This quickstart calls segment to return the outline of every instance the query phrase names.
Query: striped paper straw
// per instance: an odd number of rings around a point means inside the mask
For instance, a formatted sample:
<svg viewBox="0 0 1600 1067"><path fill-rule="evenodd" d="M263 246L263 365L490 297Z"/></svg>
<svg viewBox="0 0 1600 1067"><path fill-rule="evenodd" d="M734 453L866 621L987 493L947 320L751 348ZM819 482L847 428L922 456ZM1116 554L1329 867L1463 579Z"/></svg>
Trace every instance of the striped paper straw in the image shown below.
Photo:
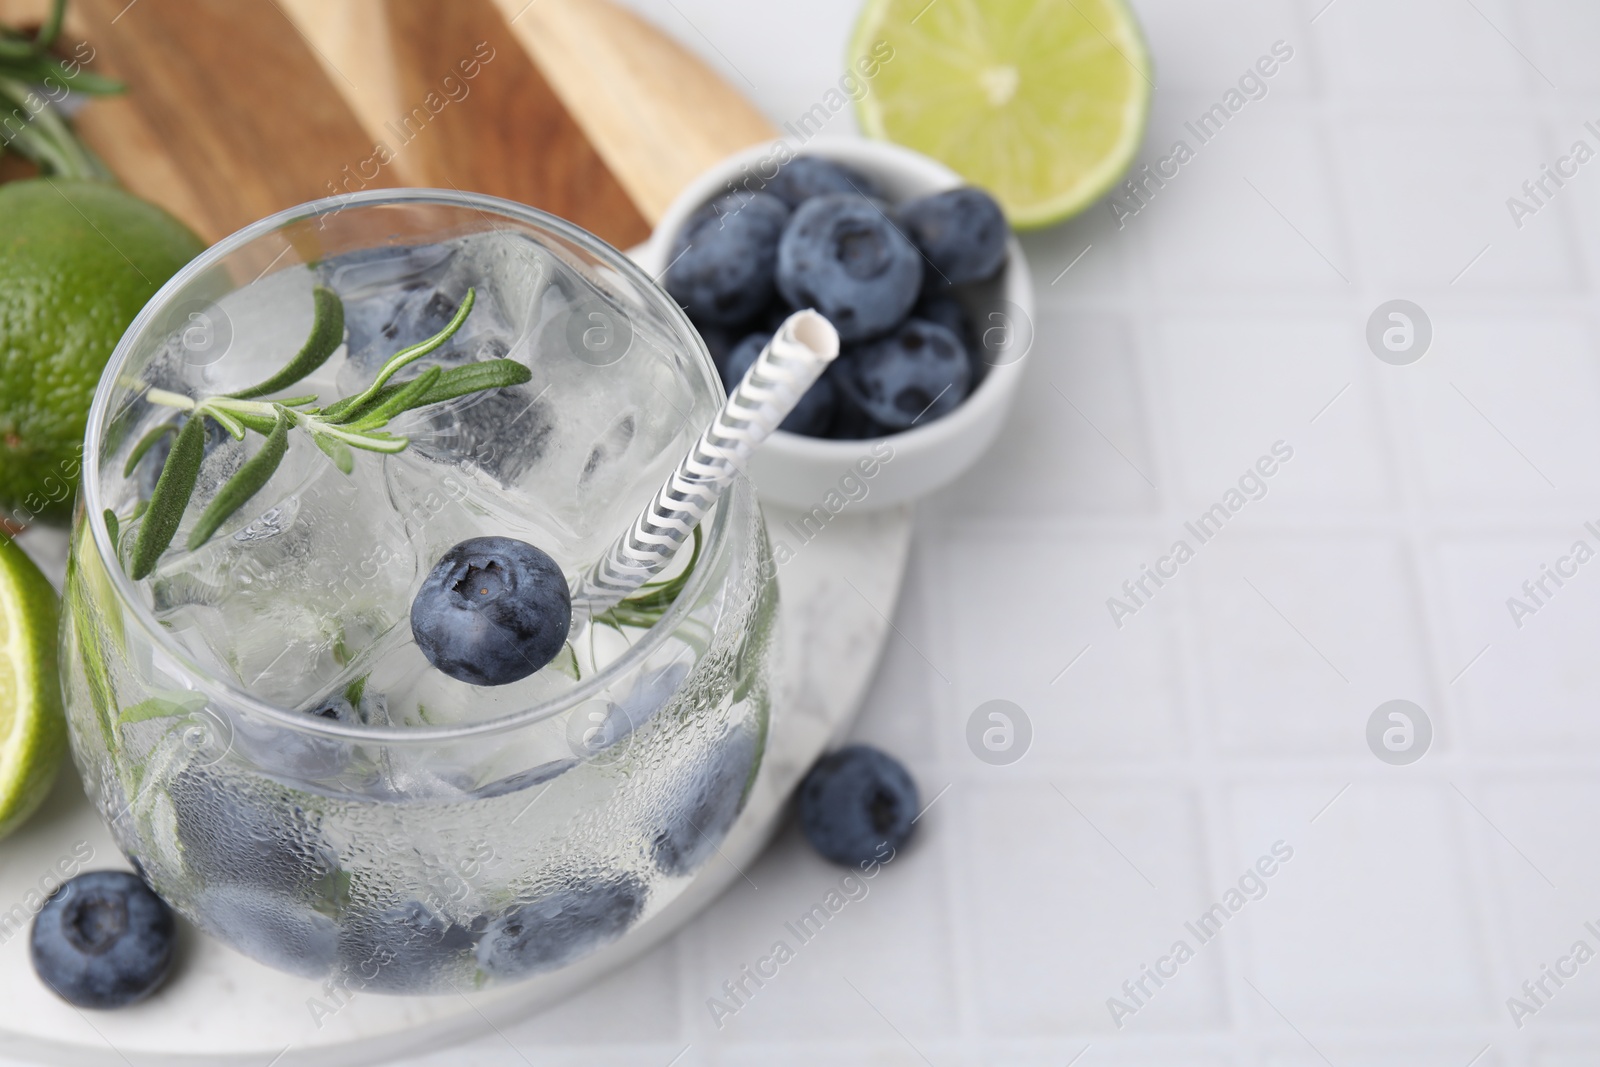
<svg viewBox="0 0 1600 1067"><path fill-rule="evenodd" d="M803 310L786 319L739 384L733 390L719 413L629 530L615 542L607 553L575 584L572 596L574 634L589 618L612 607L662 571L734 478L741 473L753 452L779 425L839 353L839 337L830 323L814 310Z"/></svg>

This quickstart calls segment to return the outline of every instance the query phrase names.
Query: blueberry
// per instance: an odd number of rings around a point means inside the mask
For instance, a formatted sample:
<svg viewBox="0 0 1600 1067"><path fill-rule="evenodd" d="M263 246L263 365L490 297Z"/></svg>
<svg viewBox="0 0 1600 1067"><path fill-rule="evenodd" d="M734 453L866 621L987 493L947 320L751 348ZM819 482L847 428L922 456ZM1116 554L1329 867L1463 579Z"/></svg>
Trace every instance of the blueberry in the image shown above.
<svg viewBox="0 0 1600 1067"><path fill-rule="evenodd" d="M863 196L834 194L815 197L802 204L785 230L778 251L777 284L784 298L796 308L815 308L831 322L844 342L859 341L885 333L905 318L915 302L923 280L922 256L876 204Z"/></svg>
<svg viewBox="0 0 1600 1067"><path fill-rule="evenodd" d="M840 407L862 415L893 432L935 420L955 409L969 393L972 377L970 359L960 339L942 326L912 318L890 336L849 349L836 362L835 380L841 392Z"/></svg>
<svg viewBox="0 0 1600 1067"><path fill-rule="evenodd" d="M972 372L972 388L980 382L989 368L989 364L983 359L982 336L978 334L962 303L947 291L937 290L931 291L926 288L912 312L912 318L919 319L944 327L962 342L968 356Z"/></svg>
<svg viewBox="0 0 1600 1067"><path fill-rule="evenodd" d="M842 400L837 404L835 416L826 436L835 440L869 440L890 436L900 431L895 428L881 424L856 405ZM842 388L838 384L844 369L838 365L844 361L839 359L827 375L835 382L836 395L843 396Z"/></svg>
<svg viewBox="0 0 1600 1067"><path fill-rule="evenodd" d="M723 195L692 214L675 240L664 287L698 323L730 325L740 323L759 313L772 298L779 239L791 213L784 202L764 192Z"/></svg>
<svg viewBox="0 0 1600 1067"><path fill-rule="evenodd" d="M991 196L977 188L964 187L902 203L896 213L907 233L930 262L929 284L961 285L986 280L995 276L1005 263L1010 230L1001 208Z"/></svg>
<svg viewBox="0 0 1600 1067"><path fill-rule="evenodd" d="M479 966L488 976L500 979L514 979L560 967L616 939L634 922L644 907L645 887L634 877L626 874L608 878L592 878L557 890L531 902L518 905L489 922L475 953Z"/></svg>
<svg viewBox="0 0 1600 1067"><path fill-rule="evenodd" d="M776 333L786 320L798 310L790 305L779 295L768 307L756 321L757 325L739 336L742 337L754 332Z"/></svg>
<svg viewBox="0 0 1600 1067"><path fill-rule="evenodd" d="M166 979L173 963L176 924L172 910L135 875L124 871L92 871L73 877L48 898L32 923L29 954L36 973L60 998L78 1007L98 1009L120 1008L146 998Z"/></svg>
<svg viewBox="0 0 1600 1067"><path fill-rule="evenodd" d="M309 905L275 892L247 886L224 885L205 888L197 894L196 911L210 933L251 958L286 972L312 978L323 976L332 969L338 955L338 934L333 920Z"/></svg>
<svg viewBox="0 0 1600 1067"><path fill-rule="evenodd" d="M462 542L446 552L417 592L410 613L413 635L420 650L437 669L455 679L484 687L508 684L531 675L553 659L566 642L571 620L570 594L560 569L551 557L531 544L505 537L477 537Z"/></svg>
<svg viewBox="0 0 1600 1067"><path fill-rule="evenodd" d="M357 712L350 700L343 696L333 696L326 699L307 712L308 715L328 721L350 724L360 721Z"/></svg>
<svg viewBox="0 0 1600 1067"><path fill-rule="evenodd" d="M821 758L809 771L798 791L798 810L802 830L813 847L828 860L852 867L882 856L878 851L884 844L896 850L903 846L912 832L912 821L918 813L918 788L901 763L880 750L864 745L851 745Z"/></svg>
<svg viewBox="0 0 1600 1067"><path fill-rule="evenodd" d="M958 338L970 351L972 339L971 322L964 307L955 297L944 291L925 291L919 299L912 312L912 317L942 326Z"/></svg>
<svg viewBox="0 0 1600 1067"><path fill-rule="evenodd" d="M775 295L765 308L751 319L734 325L723 325L695 322L696 328L704 341L722 380L726 383L727 377L726 369L728 358L740 342L752 334L759 333L771 334L776 332L783 323L795 311L779 296Z"/></svg>
<svg viewBox="0 0 1600 1067"><path fill-rule="evenodd" d="M880 194L874 183L856 171L828 160L813 156L796 157L782 165L777 175L763 187L765 191L777 197L793 208L816 196L832 194L849 194L876 196Z"/></svg>
<svg viewBox="0 0 1600 1067"><path fill-rule="evenodd" d="M247 714L239 714L232 719L234 748L268 773L304 780L322 779L337 775L347 767L353 754L350 743L333 738L295 731ZM343 697L333 696L303 714L348 725L359 723L360 717L353 705Z"/></svg>
<svg viewBox="0 0 1600 1067"><path fill-rule="evenodd" d="M831 423L836 402L835 385L826 376L819 379L800 399L796 406L780 425L781 430L811 436L822 436L826 434ZM724 385L730 392L744 376L773 336L767 333L756 333L747 337L736 346L729 355L723 370Z"/></svg>
<svg viewBox="0 0 1600 1067"><path fill-rule="evenodd" d="M177 837L186 867L206 884L258 885L313 900L338 870L338 861L310 816L284 794L268 797L240 792L237 785L208 769L189 768L175 776L168 791L175 815Z"/></svg>
<svg viewBox="0 0 1600 1067"><path fill-rule="evenodd" d="M435 975L456 958L464 958L475 946L487 921L479 919L476 931L444 919L422 902L410 901L402 905L347 919L339 944L340 967L360 988L388 992L415 992L431 986Z"/></svg>
<svg viewBox="0 0 1600 1067"><path fill-rule="evenodd" d="M737 343L744 335L741 326L730 327L713 324L696 322L695 326L720 374L722 373L728 356Z"/></svg>
<svg viewBox="0 0 1600 1067"><path fill-rule="evenodd" d="M753 730L740 728L721 740L712 752L709 764L688 791L688 801L676 810L669 821L651 841L651 856L658 869L669 875L679 876L691 873L709 858L726 835L743 805L747 787L759 762L757 738Z"/></svg>

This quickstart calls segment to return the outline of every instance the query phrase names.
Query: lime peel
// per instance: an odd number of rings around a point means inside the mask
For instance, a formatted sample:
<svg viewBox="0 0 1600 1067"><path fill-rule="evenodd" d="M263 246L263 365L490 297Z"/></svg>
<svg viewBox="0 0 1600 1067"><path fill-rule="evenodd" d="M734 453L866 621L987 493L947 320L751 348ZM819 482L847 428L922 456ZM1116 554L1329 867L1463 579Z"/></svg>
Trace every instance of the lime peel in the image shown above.
<svg viewBox="0 0 1600 1067"><path fill-rule="evenodd" d="M49 582L15 542L0 533L0 838L12 832L38 808L50 790L68 746L57 665L58 600Z"/></svg>

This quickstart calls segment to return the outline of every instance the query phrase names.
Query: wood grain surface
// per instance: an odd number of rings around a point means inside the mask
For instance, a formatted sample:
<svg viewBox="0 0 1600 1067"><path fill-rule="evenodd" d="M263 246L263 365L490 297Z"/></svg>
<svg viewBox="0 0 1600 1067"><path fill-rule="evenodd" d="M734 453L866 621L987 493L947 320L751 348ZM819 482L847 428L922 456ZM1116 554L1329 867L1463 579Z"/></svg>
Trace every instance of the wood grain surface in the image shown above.
<svg viewBox="0 0 1600 1067"><path fill-rule="evenodd" d="M88 40L96 52L92 68L125 81L129 90L122 97L91 100L77 118L83 137L131 190L170 209L210 242L280 208L328 194L327 184L345 163L371 152L365 131L346 106L299 32L272 2L213 0L77 0L70 6L69 34Z"/></svg>
<svg viewBox="0 0 1600 1067"><path fill-rule="evenodd" d="M645 217L655 223L675 196L707 167L733 152L776 135L773 127L741 93L656 27L610 0L494 0L511 28Z"/></svg>
<svg viewBox="0 0 1600 1067"><path fill-rule="evenodd" d="M624 249L648 237L649 227L489 0L280 0L373 142L393 152L391 164L405 184L480 191L526 203L568 219ZM375 169L365 159L358 173L340 176L343 183Z"/></svg>
<svg viewBox="0 0 1600 1067"><path fill-rule="evenodd" d="M90 100L75 117L82 136L132 191L166 207L211 242L265 215L307 200L349 191L409 185L480 191L524 202L570 219L622 248L643 240L660 205L667 173L688 175L685 166L660 167L639 153L611 153L644 174L619 182L589 139L597 120L574 116L525 48L525 38L489 0L71 0L66 37L93 45L92 69L126 81L126 95ZM749 105L659 32L606 4L595 4L584 26L602 33L609 17L621 16L628 47L658 56L651 67L705 91L721 84L734 112L746 114L744 142L752 141ZM0 0L0 20L23 26L41 18L46 0ZM724 126L714 108L700 121ZM0 177L20 174L12 160ZM693 156L709 163L723 152Z"/></svg>

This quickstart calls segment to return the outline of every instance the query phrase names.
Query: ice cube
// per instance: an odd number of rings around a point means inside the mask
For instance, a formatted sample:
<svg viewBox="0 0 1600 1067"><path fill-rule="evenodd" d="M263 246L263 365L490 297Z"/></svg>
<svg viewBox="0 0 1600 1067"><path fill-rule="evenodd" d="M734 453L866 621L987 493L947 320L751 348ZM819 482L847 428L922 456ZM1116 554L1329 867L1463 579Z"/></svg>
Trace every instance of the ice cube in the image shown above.
<svg viewBox="0 0 1600 1067"><path fill-rule="evenodd" d="M578 489L588 490L598 482L607 478L612 472L613 465L618 464L636 436L638 420L634 412L626 412L611 423L591 445L588 456L578 478Z"/></svg>
<svg viewBox="0 0 1600 1067"><path fill-rule="evenodd" d="M383 653L373 665L368 687L387 694L389 723L406 726L440 725L487 720L529 708L559 695L570 687L572 679L548 667L509 685L482 687L455 679L432 667L412 640L386 645Z"/></svg>
<svg viewBox="0 0 1600 1067"><path fill-rule="evenodd" d="M307 440L295 439L277 476L209 541L195 552L170 552L152 584L153 604L190 648L227 667L238 683L262 699L286 707L300 707L335 688L357 659L408 615L411 586L417 575L417 557L381 483L381 458L361 454L352 475L344 475Z"/></svg>
<svg viewBox="0 0 1600 1067"><path fill-rule="evenodd" d="M417 446L385 460L385 472L391 508L399 515L417 553L421 572L425 574L449 549L469 538L487 535L514 537L543 549L568 570L576 566L564 548L573 534L549 521L550 517L540 513L535 501L506 488L490 474L474 465L431 460Z"/></svg>
<svg viewBox="0 0 1600 1067"><path fill-rule="evenodd" d="M268 773L299 781L312 781L336 777L350 765L355 747L348 741L299 731L243 713L232 718L232 743L235 751ZM351 726L361 721L359 713L353 704L341 695L326 697L303 715Z"/></svg>
<svg viewBox="0 0 1600 1067"><path fill-rule="evenodd" d="M529 312L550 270L548 253L526 238L509 234L476 235L438 244L367 249L332 258L317 266L318 279L340 295L345 304L349 354L340 375L340 385L351 390L365 385L389 357L438 333L449 323L470 288L475 289L475 304L462 326L441 348L416 364L417 369L506 357L531 321Z"/></svg>
<svg viewBox="0 0 1600 1067"><path fill-rule="evenodd" d="M524 385L470 396L430 409L404 424L417 452L439 462L482 470L505 488L517 484L542 457L556 426L554 405Z"/></svg>

